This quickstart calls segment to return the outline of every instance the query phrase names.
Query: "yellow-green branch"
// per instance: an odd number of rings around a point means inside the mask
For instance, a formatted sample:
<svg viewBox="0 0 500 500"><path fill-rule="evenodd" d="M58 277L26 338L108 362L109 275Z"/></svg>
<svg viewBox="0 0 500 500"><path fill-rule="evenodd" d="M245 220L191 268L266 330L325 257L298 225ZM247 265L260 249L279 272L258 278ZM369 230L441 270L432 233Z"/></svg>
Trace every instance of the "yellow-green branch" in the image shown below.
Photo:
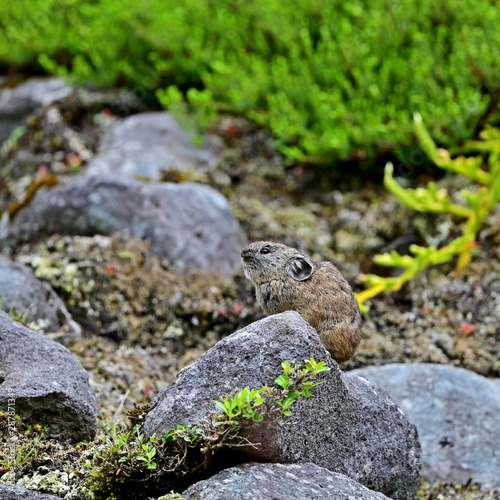
<svg viewBox="0 0 500 500"><path fill-rule="evenodd" d="M389 163L385 167L384 185L400 202L416 211L448 214L464 219L462 235L438 250L435 246L423 247L412 245L409 251L414 255L401 255L394 251L374 256L374 260L378 265L399 268L403 271L396 277L382 277L370 274L361 276L361 281L368 287L355 295L363 312L367 309L365 302L383 292L398 291L404 283L412 279L423 270L430 266L445 263L458 256L456 268L458 273L470 262L473 249L477 246L476 237L485 220L500 199L500 131L492 128L487 129L480 134L482 141L469 141L465 146L484 153L489 153L487 170L483 168L484 160L482 156L472 157L459 156L452 159L448 151L438 148L427 131L420 115L416 114L414 118L415 130L421 146L428 157L439 167L451 172L463 175L479 185L474 189L460 191L466 205L459 205L452 202L447 190L437 188L434 182L429 182L425 188L410 189L402 187L393 176L393 166Z"/></svg>

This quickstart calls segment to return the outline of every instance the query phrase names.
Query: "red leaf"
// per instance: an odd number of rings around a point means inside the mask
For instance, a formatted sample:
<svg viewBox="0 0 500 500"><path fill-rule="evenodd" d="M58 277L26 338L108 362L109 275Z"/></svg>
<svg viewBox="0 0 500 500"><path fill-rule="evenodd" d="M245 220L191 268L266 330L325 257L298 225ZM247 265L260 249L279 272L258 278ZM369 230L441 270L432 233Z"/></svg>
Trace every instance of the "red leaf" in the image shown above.
<svg viewBox="0 0 500 500"><path fill-rule="evenodd" d="M463 334L465 335L469 335L473 333L477 328L477 326L464 321L463 320L460 324L460 328Z"/></svg>

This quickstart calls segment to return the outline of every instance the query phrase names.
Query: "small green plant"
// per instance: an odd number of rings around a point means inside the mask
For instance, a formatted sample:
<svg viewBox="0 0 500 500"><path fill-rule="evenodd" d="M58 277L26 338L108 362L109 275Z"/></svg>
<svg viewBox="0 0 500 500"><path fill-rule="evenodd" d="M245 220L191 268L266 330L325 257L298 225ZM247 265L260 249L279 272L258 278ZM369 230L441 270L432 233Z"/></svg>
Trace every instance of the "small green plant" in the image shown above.
<svg viewBox="0 0 500 500"><path fill-rule="evenodd" d="M282 411L285 416L291 416L290 408L297 400L301 396L308 398L313 396L311 390L322 382L313 382L310 378L316 376L316 374L331 370L326 366L324 362L316 362L312 358L305 361L305 367L296 366L292 367L288 361L282 363L284 373L275 380L275 383L281 387L285 395L284 399L277 400L277 404L281 407Z"/></svg>
<svg viewBox="0 0 500 500"><path fill-rule="evenodd" d="M0 411L0 436L6 440L5 442L0 442L0 448L3 450L0 453L0 474L23 467L36 456L49 429L39 424L25 424L19 415L8 414L9 412ZM15 422L16 441L7 441L12 434L6 428L11 427L11 423Z"/></svg>
<svg viewBox="0 0 500 500"><path fill-rule="evenodd" d="M12 305L9 309L8 314L13 320L24 324L26 323L27 319L33 312L34 311L29 308L22 312L18 312Z"/></svg>
<svg viewBox="0 0 500 500"><path fill-rule="evenodd" d="M36 306L31 306L22 312L18 311L14 306L10 306L7 312L11 319L18 322L25 324L28 317L36 312ZM0 309L2 309L4 302L4 298L0 296Z"/></svg>
<svg viewBox="0 0 500 500"><path fill-rule="evenodd" d="M239 391L232 397L221 397L221 401L214 401L214 404L222 411L221 415L225 416L224 420L218 420L215 424L216 426L225 425L235 425L239 423L238 419L242 418L249 419L255 422L259 422L263 420L262 414L258 412L258 407L264 403L264 399L262 396L262 390L252 389L246 387Z"/></svg>
<svg viewBox="0 0 500 500"><path fill-rule="evenodd" d="M156 449L154 445L155 440L153 440L149 443L145 443L141 444L141 449L146 454L142 455L137 455L137 460L143 463L144 467L150 470L154 470L157 468L157 464L153 460L156 454Z"/></svg>
<svg viewBox="0 0 500 500"><path fill-rule="evenodd" d="M220 450L247 447L257 447L260 443L251 443L245 436L245 428L250 425L260 425L265 418L284 418L291 415L291 406L302 396L308 398L313 396L311 390L322 382L312 382L314 377L331 369L323 363L310 358L302 365L291 365L288 361L282 362L283 372L275 381L276 387L265 386L258 389L243 388L232 395L221 396L214 404L215 410L206 420L196 425L179 425L160 438L154 435L146 438L140 428L147 412L139 407L131 417L131 427L123 433L109 433L106 447L95 451L93 457L86 462L90 475L90 486L96 498L134 498L138 490L155 493L181 487L189 476L201 475L210 469L214 457Z"/></svg>
<svg viewBox="0 0 500 500"><path fill-rule="evenodd" d="M22 444L16 452L14 462L10 464L10 468L22 467L29 462L37 453L40 445L45 435L49 431L46 427L41 430L33 434L33 438L31 442L26 444ZM8 468L6 463L2 463L2 468Z"/></svg>
<svg viewBox="0 0 500 500"><path fill-rule="evenodd" d="M414 118L415 130L421 146L428 157L439 167L452 173L464 176L478 184L471 189L464 189L459 193L464 203L456 204L446 189L438 189L434 182L429 182L426 188L406 189L399 185L393 176L393 166L389 163L385 167L384 185L400 202L417 211L451 215L464 220L462 227L462 235L454 239L439 249L435 246L424 247L416 245L410 245L410 252L414 255L401 255L395 251L374 256L374 260L377 264L389 267L402 268L403 272L398 277L382 277L370 274L362 276L362 281L368 286L365 290L355 295L362 309L366 301L382 292L398 291L404 283L413 278L423 270L431 266L448 262L457 257L456 270L459 274L471 260L473 250L478 246L477 235L486 218L500 199L500 130L488 127L480 135L481 141L468 141L465 145L466 151L476 151L487 155L487 165L485 169L483 155L469 157L459 156L453 159L448 151L437 147L425 127L420 115L416 114Z"/></svg>

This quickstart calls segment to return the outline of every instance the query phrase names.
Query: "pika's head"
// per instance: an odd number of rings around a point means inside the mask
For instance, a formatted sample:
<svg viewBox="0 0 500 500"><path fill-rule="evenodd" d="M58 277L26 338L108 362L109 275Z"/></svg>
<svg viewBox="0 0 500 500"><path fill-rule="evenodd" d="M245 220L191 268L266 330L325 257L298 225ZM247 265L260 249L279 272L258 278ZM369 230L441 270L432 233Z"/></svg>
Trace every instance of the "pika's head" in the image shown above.
<svg viewBox="0 0 500 500"><path fill-rule="evenodd" d="M311 277L316 268L316 263L312 260L295 249L279 243L264 241L250 243L241 253L241 258L246 277L252 281L256 286L274 280L282 280L288 277L296 281L304 281Z"/></svg>

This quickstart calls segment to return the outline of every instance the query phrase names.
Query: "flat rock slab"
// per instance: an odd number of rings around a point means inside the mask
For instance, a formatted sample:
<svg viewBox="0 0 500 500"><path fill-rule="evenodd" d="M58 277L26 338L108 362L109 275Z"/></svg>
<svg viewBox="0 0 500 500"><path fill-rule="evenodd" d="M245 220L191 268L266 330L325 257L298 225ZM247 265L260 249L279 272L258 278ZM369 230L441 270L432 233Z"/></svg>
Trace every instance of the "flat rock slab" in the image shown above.
<svg viewBox="0 0 500 500"><path fill-rule="evenodd" d="M44 106L65 98L73 92L74 88L69 85L59 78L33 78L12 88L6 88L0 89L0 143L6 139L14 129L22 124L24 117L40 106Z"/></svg>
<svg viewBox="0 0 500 500"><path fill-rule="evenodd" d="M22 264L15 262L4 256L0 255L0 309L21 316L26 323L36 322L38 330L46 332L56 332L65 325L70 333L79 334L81 330L72 319L63 302L50 285L39 280L30 268Z"/></svg>
<svg viewBox="0 0 500 500"><path fill-rule="evenodd" d="M43 334L29 329L14 321L4 312L0 310L0 409L4 411L13 411L27 423L37 423L49 426L49 435L61 440L76 442L94 437L97 426L97 414L95 396L89 384L88 375L74 355L63 346L47 338Z"/></svg>
<svg viewBox="0 0 500 500"><path fill-rule="evenodd" d="M396 364L353 370L348 374L363 377L379 385L394 399L417 427L422 445L423 477L431 483L441 480L454 484L464 484L471 476L486 489L500 489L500 387L493 381L464 369L444 365L416 363L412 364Z"/></svg>
<svg viewBox="0 0 500 500"><path fill-rule="evenodd" d="M111 126L104 135L97 154L86 166L83 172L88 175L117 175L125 178L146 177L155 180L160 180L162 171L175 170L198 169L205 170L217 165L222 147L220 139L216 135L205 134L202 139L204 143L202 147L198 147L193 144L194 134L183 130L172 115L166 112L148 112L134 115L126 118Z"/></svg>
<svg viewBox="0 0 500 500"><path fill-rule="evenodd" d="M240 269L240 252L245 244L245 239L226 199L211 187L198 184L150 183L133 180L98 176L88 177L80 175L67 179L52 189L40 190L30 204L15 217L9 230L8 240L15 243L32 240L55 233L62 234L90 236L97 234L110 235L116 232L121 232L150 242L152 253L166 257L177 271L182 272L192 269L229 275Z"/></svg>
<svg viewBox="0 0 500 500"><path fill-rule="evenodd" d="M0 485L0 499L3 500L60 500L60 497L42 493L36 491L28 490L22 487L15 485Z"/></svg>
<svg viewBox="0 0 500 500"><path fill-rule="evenodd" d="M224 470L211 478L196 483L183 492L182 496L187 500L217 500L221 499L242 500L269 499L310 500L354 499L359 500L379 500L388 499L385 495L372 491L344 475L330 471L311 463L299 465L293 464L263 464L254 463L242 465Z"/></svg>
<svg viewBox="0 0 500 500"><path fill-rule="evenodd" d="M265 385L273 386L276 378L282 372L281 363L286 360L293 364L302 363L306 359L325 360L332 370L319 376L324 383L314 388L315 398L301 399L293 406L292 415L278 424L264 422L246 429L244 435L251 443L260 443L257 450L248 448L248 461L283 463L311 463L344 474L367 487L395 499L409 499L415 497L419 480L420 462L420 446L415 428L385 393L359 378L344 376L322 344L315 330L306 323L298 313L289 311L256 322L222 340L179 374L155 399L153 408L146 418L144 429L147 435L155 434L161 436L178 425L197 424L216 410L213 401L244 387L259 388Z"/></svg>

